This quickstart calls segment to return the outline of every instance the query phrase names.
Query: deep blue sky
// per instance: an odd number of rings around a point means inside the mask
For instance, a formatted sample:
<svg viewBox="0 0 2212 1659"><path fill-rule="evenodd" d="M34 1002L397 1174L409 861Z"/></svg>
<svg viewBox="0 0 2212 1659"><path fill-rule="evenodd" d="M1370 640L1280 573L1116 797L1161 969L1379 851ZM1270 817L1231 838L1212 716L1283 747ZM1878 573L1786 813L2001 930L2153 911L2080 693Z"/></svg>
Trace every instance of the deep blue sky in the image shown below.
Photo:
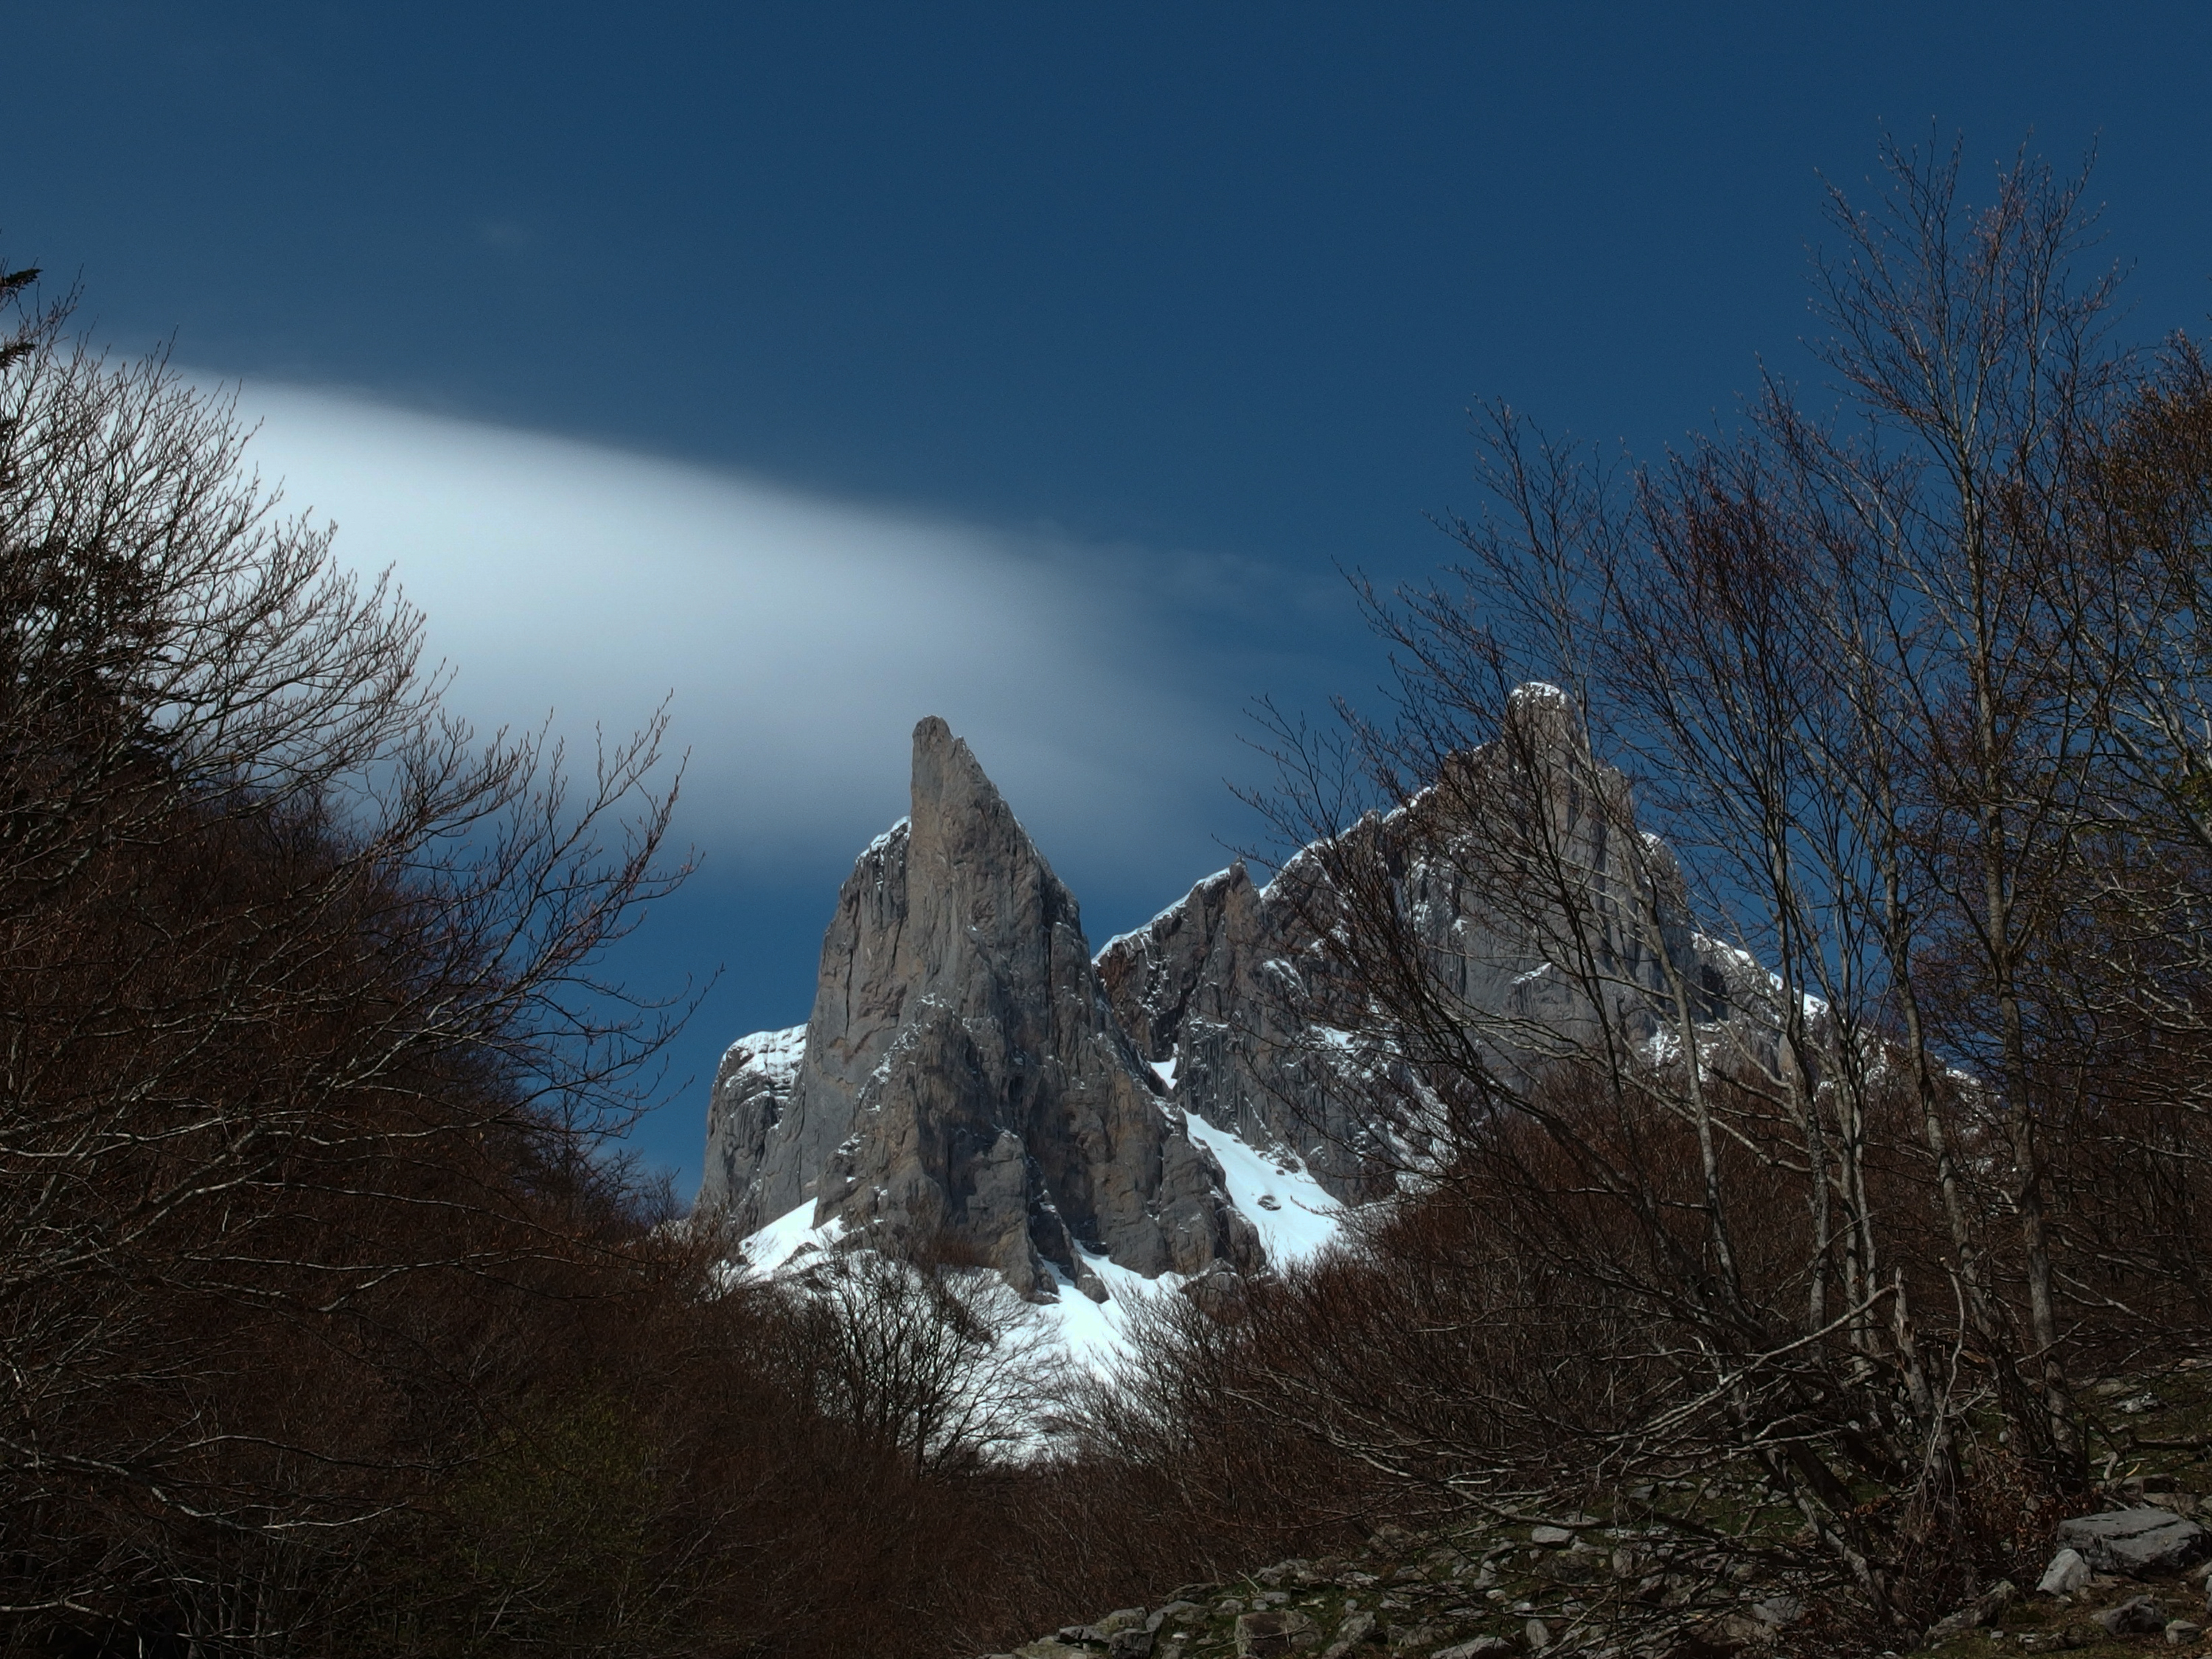
<svg viewBox="0 0 2212 1659"><path fill-rule="evenodd" d="M1376 677L1332 563L1414 576L1449 552L1422 514L1468 505L1465 406L1501 394L1546 422L1649 451L1726 412L1759 360L1802 373L1806 246L1820 236L1820 176L1862 188L1881 134L1966 133L1976 180L2023 139L2067 165L2096 142L2110 255L2133 264L2131 331L2147 338L2212 311L2212 10L2200 5L1330 7L316 5L72 5L10 15L0 253L81 276L99 333L131 349L173 335L179 360L270 398L265 465L358 532L363 557L395 558L462 665L457 696L623 721L664 667L706 802L683 821L707 871L624 958L647 981L726 970L675 1064L700 1079L652 1119L641 1144L695 1176L706 1073L729 1037L802 1018L835 885L858 845L899 809L903 731L924 712L953 715L1083 899L1094 941L1144 919L1250 832L1225 790L1243 698L1267 691L1305 706ZM500 631L514 567L487 565L463 508L485 427L582 441L510 458L501 501L611 458L605 531L544 564L575 574L578 617L609 617L605 573L625 573L670 616L726 628L732 674L625 611L610 656L548 643L542 617ZM891 527L875 554L916 584L890 611L947 638L944 665L837 620L841 596L872 585L842 565L796 598L777 583L860 509ZM620 505L683 492L622 456L686 463L830 513L813 540L767 530L714 582L714 538L756 507L708 507L677 531ZM791 764L768 734L811 732L830 688L874 672L837 780ZM520 507L500 519L520 545L538 531ZM706 760L750 744L718 784ZM1051 696L1100 713L1071 727ZM695 538L682 564L656 538Z"/></svg>

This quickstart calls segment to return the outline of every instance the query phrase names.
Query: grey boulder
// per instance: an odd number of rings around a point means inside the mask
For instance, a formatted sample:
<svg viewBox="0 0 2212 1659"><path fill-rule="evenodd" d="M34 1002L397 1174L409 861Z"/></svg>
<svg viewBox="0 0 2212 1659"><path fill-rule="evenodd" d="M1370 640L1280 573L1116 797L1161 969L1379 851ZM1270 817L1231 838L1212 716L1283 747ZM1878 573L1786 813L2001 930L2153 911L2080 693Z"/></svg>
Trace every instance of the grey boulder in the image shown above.
<svg viewBox="0 0 2212 1659"><path fill-rule="evenodd" d="M2153 1596L2138 1596L2094 1615L2094 1621L2109 1633L2116 1635L2163 1633L2169 1620L2162 1605Z"/></svg>
<svg viewBox="0 0 2212 1659"><path fill-rule="evenodd" d="M2110 1511L2066 1520L2057 1528L2056 1542L2076 1551L2092 1571L2140 1578L2176 1574L2212 1553L2212 1537L2202 1527L2165 1509L2146 1507Z"/></svg>
<svg viewBox="0 0 2212 1659"><path fill-rule="evenodd" d="M2069 1595L2087 1583L2091 1575L2089 1565L2078 1550L2065 1547L2056 1553L2038 1585L2039 1593L2045 1595Z"/></svg>
<svg viewBox="0 0 2212 1659"><path fill-rule="evenodd" d="M1233 1630L1238 1659L1272 1659L1320 1646L1320 1631L1311 1619L1297 1611L1281 1610L1248 1613L1238 1615Z"/></svg>

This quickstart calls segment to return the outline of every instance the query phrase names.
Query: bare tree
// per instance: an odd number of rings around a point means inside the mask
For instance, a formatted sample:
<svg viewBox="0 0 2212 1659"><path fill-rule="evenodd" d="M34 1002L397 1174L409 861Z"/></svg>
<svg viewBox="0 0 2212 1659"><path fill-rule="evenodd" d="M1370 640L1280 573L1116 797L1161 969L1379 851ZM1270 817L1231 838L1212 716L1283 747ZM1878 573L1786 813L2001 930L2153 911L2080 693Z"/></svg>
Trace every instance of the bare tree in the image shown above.
<svg viewBox="0 0 2212 1659"><path fill-rule="evenodd" d="M826 1253L771 1286L779 1306L776 1363L804 1398L830 1418L900 1455L915 1471L939 1475L1012 1457L1042 1455L1049 1449L1067 1386L1064 1360L1042 1339L1037 1315L993 1270L939 1251L889 1253L848 1247Z"/></svg>
<svg viewBox="0 0 2212 1659"><path fill-rule="evenodd" d="M301 1565L393 1507L469 1395L416 1412L427 1328L483 1310L464 1286L515 1283L589 1237L600 1176L590 1150L637 1109L636 1079L670 1030L669 1006L638 1002L592 977L593 960L682 874L660 860L674 792L652 793L661 725L604 750L580 784L541 736L477 738L441 705L441 679L422 665L421 618L379 582L364 586L332 562L330 532L288 517L241 462L246 435L230 406L185 386L160 358L119 365L65 334L67 305L23 313L0 359L0 1189L10 1224L0 1269L0 1525L11 1542L7 1616L99 1619L149 1607L188 1632L246 1645L273 1640L336 1582Z"/></svg>
<svg viewBox="0 0 2212 1659"><path fill-rule="evenodd" d="M1266 804L1296 857L1284 872L1330 970L1335 1023L1358 1023L1379 1060L1371 1126L1429 1197L1488 1226L1380 1234L1366 1248L1386 1278L1449 1245L1474 1283L1552 1281L1546 1306L1577 1309L1601 1406L1577 1402L1480 1333L1547 1321L1509 1291L1469 1307L1431 1272L1440 1328L1487 1357L1455 1401L1417 1401L1389 1368L1349 1366L1336 1383L1276 1364L1263 1391L1353 1456L1473 1493L1576 1450L1583 1475L1741 1460L1875 1609L1909 1620L2004 1566L2022 1502L2062 1499L2087 1478L2067 1360L2118 1311L2119 1209L2087 1152L2135 1121L2165 1124L2161 1169L2181 1181L2200 1145L2137 1065L2128 1100L2102 1084L2122 1003L2136 1031L2195 1032L2203 977L2168 947L2202 761L2202 659L2186 580L2205 520L2185 347L2153 383L2100 335L2113 283L2069 278L2090 225L2081 191L2025 155L1998 173L1988 206L1963 205L1957 153L1888 150L1888 190L1870 214L1832 198L1844 252L1820 264L1817 292L1846 416L1824 422L1770 380L1738 432L1621 474L1495 408L1485 423L1488 514L1449 526L1473 556L1455 585L1364 601L1397 662L1395 708L1330 738L1277 723L1282 787ZM2110 1270L2060 1247L2102 1231ZM2095 1202L2056 1219L2058 1189Z"/></svg>

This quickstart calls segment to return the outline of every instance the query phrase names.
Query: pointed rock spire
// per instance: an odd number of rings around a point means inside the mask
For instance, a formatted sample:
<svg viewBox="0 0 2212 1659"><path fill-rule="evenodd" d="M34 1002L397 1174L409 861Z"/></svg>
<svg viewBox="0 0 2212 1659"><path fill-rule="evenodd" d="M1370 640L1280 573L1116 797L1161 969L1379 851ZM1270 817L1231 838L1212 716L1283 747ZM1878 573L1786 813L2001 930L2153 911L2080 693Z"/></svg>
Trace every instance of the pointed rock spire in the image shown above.
<svg viewBox="0 0 2212 1659"><path fill-rule="evenodd" d="M1189 1137L1112 1012L1091 961L1074 897L1054 874L965 744L934 716L915 729L911 818L870 846L843 886L823 945L817 991L798 1069L781 1100L743 1058L718 1081L702 1203L730 1210L740 1227L757 1227L811 1200L816 1225L835 1218L896 1249L956 1249L995 1267L1024 1295L1051 1296L1058 1279L1082 1282L1086 1250L1147 1275L1260 1266L1257 1235L1228 1200L1218 1164Z"/></svg>

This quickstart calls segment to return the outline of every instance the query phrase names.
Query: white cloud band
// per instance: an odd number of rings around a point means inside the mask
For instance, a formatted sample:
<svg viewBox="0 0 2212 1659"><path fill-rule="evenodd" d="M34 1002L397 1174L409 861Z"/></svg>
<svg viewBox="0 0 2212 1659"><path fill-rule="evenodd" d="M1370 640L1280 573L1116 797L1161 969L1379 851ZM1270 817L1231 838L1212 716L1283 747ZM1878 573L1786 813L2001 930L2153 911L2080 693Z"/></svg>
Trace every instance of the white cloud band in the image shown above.
<svg viewBox="0 0 2212 1659"><path fill-rule="evenodd" d="M262 428L249 453L265 477L283 482L288 506L337 520L339 556L364 571L393 566L408 598L428 613L432 650L458 665L454 704L481 725L533 726L553 710L556 731L629 730L672 690L674 746L691 750L681 830L715 856L763 869L803 848L859 843L904 809L907 733L923 714L942 714L969 741L1048 852L1125 878L1200 844L1220 818L1240 689L1220 685L1219 659L1196 660L1157 582L1206 585L1206 573L1160 561L1133 579L1129 558L934 519L817 499L765 483L575 441L424 414L330 392L252 383L240 405Z"/></svg>

